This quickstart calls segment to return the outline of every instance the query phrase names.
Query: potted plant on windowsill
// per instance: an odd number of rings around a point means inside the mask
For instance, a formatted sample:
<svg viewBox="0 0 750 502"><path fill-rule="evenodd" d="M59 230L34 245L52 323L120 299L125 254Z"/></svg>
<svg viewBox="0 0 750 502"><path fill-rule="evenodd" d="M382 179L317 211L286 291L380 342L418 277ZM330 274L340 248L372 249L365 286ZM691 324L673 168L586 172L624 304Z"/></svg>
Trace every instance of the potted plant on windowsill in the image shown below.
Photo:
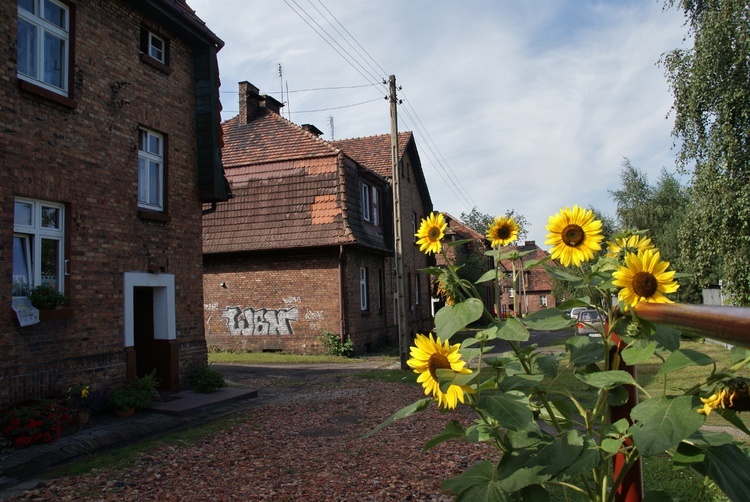
<svg viewBox="0 0 750 502"><path fill-rule="evenodd" d="M72 317L72 310L66 307L69 300L65 295L56 290L50 284L42 284L32 289L29 293L28 297L32 305L40 311L40 320L53 320L68 319Z"/></svg>

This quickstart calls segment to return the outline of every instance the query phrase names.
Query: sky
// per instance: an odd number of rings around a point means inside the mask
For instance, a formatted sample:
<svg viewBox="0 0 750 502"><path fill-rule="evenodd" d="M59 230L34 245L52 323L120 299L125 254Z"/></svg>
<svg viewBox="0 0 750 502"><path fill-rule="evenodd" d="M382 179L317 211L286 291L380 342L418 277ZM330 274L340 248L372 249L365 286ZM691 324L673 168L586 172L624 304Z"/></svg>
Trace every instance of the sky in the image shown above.
<svg viewBox="0 0 750 502"><path fill-rule="evenodd" d="M391 133L387 80L393 74L399 87L398 130L413 131L434 209L457 217L474 209L494 217L512 209L529 221L528 238L544 248L548 217L575 204L615 217L615 205L608 191L619 189L622 164L626 158L655 184L663 168L674 173L677 152L671 132L673 127L672 98L660 59L667 51L687 47L685 18L677 8L665 9L662 0L378 0L187 0L190 7L225 44L218 54L224 121L238 114L238 82L246 81L286 104L281 113L296 124L312 124L324 132L323 139L342 139Z"/></svg>

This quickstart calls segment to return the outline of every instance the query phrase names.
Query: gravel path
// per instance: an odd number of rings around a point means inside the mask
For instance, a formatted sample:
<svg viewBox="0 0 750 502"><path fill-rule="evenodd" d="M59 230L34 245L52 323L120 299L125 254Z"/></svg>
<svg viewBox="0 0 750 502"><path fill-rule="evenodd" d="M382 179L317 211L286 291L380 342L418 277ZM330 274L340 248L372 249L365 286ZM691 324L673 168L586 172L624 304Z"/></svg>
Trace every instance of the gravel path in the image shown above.
<svg viewBox="0 0 750 502"><path fill-rule="evenodd" d="M449 420L456 419L468 427L473 419L467 408L441 414L435 406L415 416L393 423L368 439L362 436L397 410L423 397L421 388L411 384L378 382L352 376L321 374L299 380L237 373L228 376L237 383L260 389L258 402L244 411L237 425L186 447L166 445L143 455L131 467L121 470L98 469L86 475L56 479L8 500L118 500L201 501L206 500L285 501L447 501L453 498L440 491L440 481L459 474L479 459L494 456L487 446L450 441L423 453L422 448L427 440L440 432Z"/></svg>

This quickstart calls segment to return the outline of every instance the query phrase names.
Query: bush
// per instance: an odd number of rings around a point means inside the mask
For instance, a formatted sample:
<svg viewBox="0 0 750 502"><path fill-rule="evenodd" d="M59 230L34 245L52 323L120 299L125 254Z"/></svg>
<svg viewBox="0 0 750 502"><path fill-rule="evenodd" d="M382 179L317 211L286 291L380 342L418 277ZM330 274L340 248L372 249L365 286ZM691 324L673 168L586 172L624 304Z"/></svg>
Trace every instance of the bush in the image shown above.
<svg viewBox="0 0 750 502"><path fill-rule="evenodd" d="M14 447L20 447L42 442L47 443L61 436L63 431L72 424L73 419L69 409L58 402L53 400L39 400L27 405L15 407L0 421L0 428L2 435L10 441Z"/></svg>
<svg viewBox="0 0 750 502"><path fill-rule="evenodd" d="M345 357L350 357L354 351L353 341L349 337L343 343L340 336L330 332L324 331L319 337L320 340L326 352L326 354L331 355Z"/></svg>
<svg viewBox="0 0 750 502"><path fill-rule="evenodd" d="M208 366L205 366L191 373L190 378L191 384L196 391L202 393L212 393L226 386L226 383L222 375L217 371L212 369Z"/></svg>
<svg viewBox="0 0 750 502"><path fill-rule="evenodd" d="M131 408L140 409L144 409L149 407L153 398L158 395L157 389L159 381L154 372L139 378L123 387L114 390L107 398L107 405L111 408L117 410L125 410Z"/></svg>

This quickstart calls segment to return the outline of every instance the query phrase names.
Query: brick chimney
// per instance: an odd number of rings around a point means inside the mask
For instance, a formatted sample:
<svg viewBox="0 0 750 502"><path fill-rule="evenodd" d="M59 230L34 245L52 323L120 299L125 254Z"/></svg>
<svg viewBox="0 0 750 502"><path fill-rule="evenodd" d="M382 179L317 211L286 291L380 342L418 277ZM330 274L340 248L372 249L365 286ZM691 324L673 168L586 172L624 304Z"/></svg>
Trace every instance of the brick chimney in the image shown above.
<svg viewBox="0 0 750 502"><path fill-rule="evenodd" d="M323 133L323 132L313 125L311 124L302 124L300 127L306 131L318 137L320 137Z"/></svg>
<svg viewBox="0 0 750 502"><path fill-rule="evenodd" d="M251 122L261 114L263 108L280 115L280 108L284 105L269 95L260 95L258 88L247 82L244 81L239 83L239 118L240 124L246 124Z"/></svg>

